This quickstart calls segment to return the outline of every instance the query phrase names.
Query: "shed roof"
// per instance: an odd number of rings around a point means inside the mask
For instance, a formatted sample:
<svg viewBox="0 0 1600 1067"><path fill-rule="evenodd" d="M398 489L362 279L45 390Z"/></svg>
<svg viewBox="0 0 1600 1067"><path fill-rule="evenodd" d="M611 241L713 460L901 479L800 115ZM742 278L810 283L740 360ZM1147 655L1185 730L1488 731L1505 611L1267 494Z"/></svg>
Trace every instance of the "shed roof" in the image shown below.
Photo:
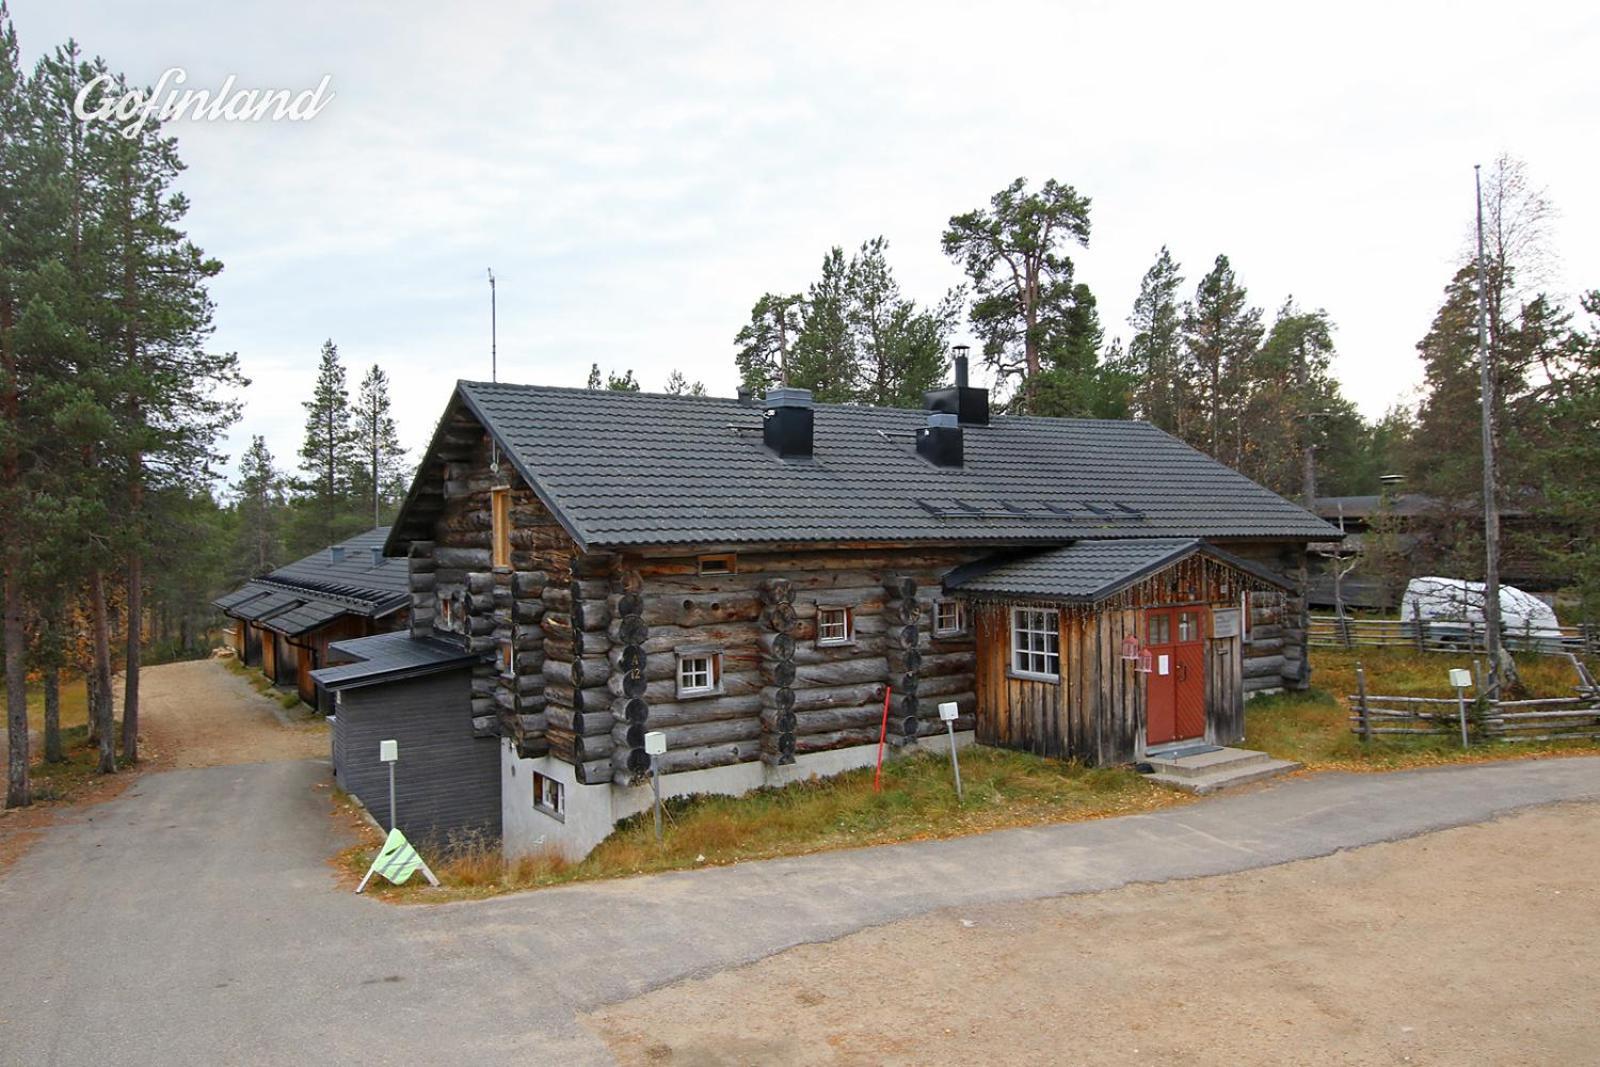
<svg viewBox="0 0 1600 1067"><path fill-rule="evenodd" d="M1154 538L1150 539L1088 540L1036 553L995 557L958 568L945 578L945 588L969 593L1086 603L1099 602L1149 576L1199 553L1279 588L1292 588L1292 583L1268 569L1239 558L1197 539Z"/></svg>
<svg viewBox="0 0 1600 1067"><path fill-rule="evenodd" d="M475 662L480 658L457 645L430 637L413 637L405 630L373 636L332 642L329 651L356 657L359 662L322 668L311 672L311 677L326 688L333 690L398 680L448 669Z"/></svg>
<svg viewBox="0 0 1600 1067"><path fill-rule="evenodd" d="M964 466L936 467L915 453L913 434L928 421L924 410L816 404L813 457L782 459L761 444L762 406L740 400L459 381L439 433L463 410L480 422L580 547L853 540L900 542L1021 543L1075 539L1165 536L1326 540L1339 534L1320 519L1145 422L994 415L989 426L964 426ZM436 438L412 488L387 550L399 554L408 540L426 538L437 503Z"/></svg>

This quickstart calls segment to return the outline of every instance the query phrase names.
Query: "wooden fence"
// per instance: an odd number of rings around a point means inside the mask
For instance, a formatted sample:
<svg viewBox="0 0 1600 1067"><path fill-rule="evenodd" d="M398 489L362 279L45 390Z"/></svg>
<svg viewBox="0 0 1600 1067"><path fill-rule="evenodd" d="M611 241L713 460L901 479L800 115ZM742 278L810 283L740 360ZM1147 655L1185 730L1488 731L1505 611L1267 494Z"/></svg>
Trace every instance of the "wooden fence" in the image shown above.
<svg viewBox="0 0 1600 1067"><path fill-rule="evenodd" d="M1486 698L1466 701L1466 733L1472 740L1505 742L1580 739L1600 740L1600 694L1579 697L1500 701ZM1462 705L1458 698L1367 695L1364 672L1358 671L1358 692L1349 696L1351 730L1367 742L1377 735L1462 737Z"/></svg>
<svg viewBox="0 0 1600 1067"><path fill-rule="evenodd" d="M1362 647L1410 647L1420 651L1466 652L1485 651L1485 632L1482 623L1392 619L1342 618L1332 615L1311 615L1308 636L1310 647L1355 649ZM1508 627L1504 634L1504 644L1509 650L1550 653L1563 652L1600 653L1600 625L1586 624L1577 626L1560 626L1556 630L1522 631Z"/></svg>

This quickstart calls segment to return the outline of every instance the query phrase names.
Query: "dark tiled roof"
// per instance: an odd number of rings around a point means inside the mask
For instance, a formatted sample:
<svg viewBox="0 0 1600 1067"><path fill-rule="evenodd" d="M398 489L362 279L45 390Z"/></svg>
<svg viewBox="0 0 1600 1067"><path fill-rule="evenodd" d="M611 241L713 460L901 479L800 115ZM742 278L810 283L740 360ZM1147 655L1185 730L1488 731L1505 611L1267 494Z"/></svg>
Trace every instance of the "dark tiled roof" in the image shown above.
<svg viewBox="0 0 1600 1067"><path fill-rule="evenodd" d="M1221 551L1196 539L1143 539L1089 540L1032 554L996 557L956 569L945 579L945 588L966 593L1091 603L1105 599L1148 576L1198 553L1210 556L1272 585L1288 588L1288 581L1264 568Z"/></svg>
<svg viewBox="0 0 1600 1067"><path fill-rule="evenodd" d="M409 601L407 561L373 554L381 550L390 528L381 526L340 543L338 557L328 548L246 583L238 589L214 600L212 604L230 616L255 622L292 637L317 628L344 614L379 618L403 607Z"/></svg>
<svg viewBox="0 0 1600 1067"><path fill-rule="evenodd" d="M1144 422L995 416L990 426L965 427L965 465L958 469L934 467L916 454L911 436L928 418L921 410L816 405L814 458L785 461L761 445L762 407L736 400L461 382L456 395L499 439L518 469L582 546L827 540L931 541L997 543L1156 535L1323 540L1338 533L1302 509Z"/></svg>
<svg viewBox="0 0 1600 1067"><path fill-rule="evenodd" d="M359 662L322 668L311 672L311 678L328 689L371 684L429 673L471 663L480 658L453 644L432 638L413 638L406 630L373 636L330 643L330 652L356 657Z"/></svg>

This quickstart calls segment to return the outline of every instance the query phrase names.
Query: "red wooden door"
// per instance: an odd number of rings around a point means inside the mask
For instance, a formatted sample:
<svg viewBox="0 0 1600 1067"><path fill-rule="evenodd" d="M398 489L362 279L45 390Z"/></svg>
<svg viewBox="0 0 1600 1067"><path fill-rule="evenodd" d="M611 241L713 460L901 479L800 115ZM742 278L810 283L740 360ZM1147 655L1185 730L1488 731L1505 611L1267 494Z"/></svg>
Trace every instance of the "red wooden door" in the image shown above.
<svg viewBox="0 0 1600 1067"><path fill-rule="evenodd" d="M1147 675L1147 743L1153 745L1204 737L1206 725L1203 630L1204 611L1198 607L1153 610L1147 614L1146 646L1151 653L1151 673Z"/></svg>

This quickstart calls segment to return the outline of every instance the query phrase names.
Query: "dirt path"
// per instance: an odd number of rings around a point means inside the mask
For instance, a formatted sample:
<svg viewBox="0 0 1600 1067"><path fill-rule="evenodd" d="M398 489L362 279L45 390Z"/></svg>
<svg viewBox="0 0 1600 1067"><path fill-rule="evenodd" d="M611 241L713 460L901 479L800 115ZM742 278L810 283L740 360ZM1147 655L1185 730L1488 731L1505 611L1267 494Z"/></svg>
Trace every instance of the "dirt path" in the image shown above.
<svg viewBox="0 0 1600 1067"><path fill-rule="evenodd" d="M146 668L141 675L141 742L157 769L189 768L326 756L328 748L327 726L318 718L307 719L304 712L280 712L292 724L283 725L271 699L255 691L245 679L229 671L220 660L200 660Z"/></svg>
<svg viewBox="0 0 1600 1067"><path fill-rule="evenodd" d="M1600 982L1593 965L1600 952L1600 805L1565 804L1474 826L1240 874L935 915L789 951L746 967L670 986L588 1017L622 1064L1229 1064L1591 1064L1600 1061Z"/></svg>

